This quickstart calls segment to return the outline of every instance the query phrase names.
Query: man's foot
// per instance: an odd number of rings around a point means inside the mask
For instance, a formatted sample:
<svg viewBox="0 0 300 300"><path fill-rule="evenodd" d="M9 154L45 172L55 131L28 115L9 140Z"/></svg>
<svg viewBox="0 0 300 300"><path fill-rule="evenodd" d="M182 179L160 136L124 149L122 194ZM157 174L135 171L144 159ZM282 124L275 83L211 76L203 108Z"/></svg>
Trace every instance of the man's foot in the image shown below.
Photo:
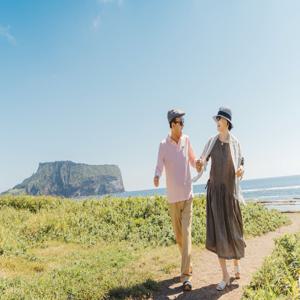
<svg viewBox="0 0 300 300"><path fill-rule="evenodd" d="M191 281L187 280L183 282L183 290L186 291L191 291L192 289L192 285Z"/></svg>

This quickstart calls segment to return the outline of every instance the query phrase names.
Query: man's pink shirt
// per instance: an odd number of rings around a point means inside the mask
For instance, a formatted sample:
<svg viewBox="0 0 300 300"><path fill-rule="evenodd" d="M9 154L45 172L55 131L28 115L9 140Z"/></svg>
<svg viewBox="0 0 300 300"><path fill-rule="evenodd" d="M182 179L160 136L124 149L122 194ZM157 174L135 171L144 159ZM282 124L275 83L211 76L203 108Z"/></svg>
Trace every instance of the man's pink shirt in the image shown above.
<svg viewBox="0 0 300 300"><path fill-rule="evenodd" d="M190 170L190 165L195 168L196 162L196 157L190 142L190 138L186 135L182 135L177 145L174 140L173 142L170 135L160 143L158 155L157 164L155 171L155 176L161 176L164 169L166 174L167 197L169 202L172 203L191 199L193 196L191 175Z"/></svg>

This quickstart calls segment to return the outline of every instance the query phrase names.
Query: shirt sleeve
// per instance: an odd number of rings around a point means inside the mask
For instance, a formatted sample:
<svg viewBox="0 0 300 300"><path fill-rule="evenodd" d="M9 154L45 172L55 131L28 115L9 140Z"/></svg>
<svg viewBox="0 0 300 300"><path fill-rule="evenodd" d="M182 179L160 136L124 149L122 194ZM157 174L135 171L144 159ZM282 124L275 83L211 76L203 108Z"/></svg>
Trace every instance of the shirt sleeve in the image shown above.
<svg viewBox="0 0 300 300"><path fill-rule="evenodd" d="M196 156L194 152L193 148L189 139L188 140L188 151L189 161L191 165L191 166L195 168L196 166Z"/></svg>
<svg viewBox="0 0 300 300"><path fill-rule="evenodd" d="M163 144L161 143L159 147L158 156L157 158L157 162L155 170L155 176L161 177L164 167L164 161L163 148Z"/></svg>

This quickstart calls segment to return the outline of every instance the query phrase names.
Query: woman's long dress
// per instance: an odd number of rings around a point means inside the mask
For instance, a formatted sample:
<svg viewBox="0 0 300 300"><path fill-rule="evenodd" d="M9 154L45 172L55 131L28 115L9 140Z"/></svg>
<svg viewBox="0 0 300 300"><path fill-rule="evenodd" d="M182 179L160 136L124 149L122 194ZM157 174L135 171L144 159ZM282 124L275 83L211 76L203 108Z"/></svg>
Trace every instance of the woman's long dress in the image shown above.
<svg viewBox="0 0 300 300"><path fill-rule="evenodd" d="M232 259L239 259L244 257L244 249L246 245L243 238L243 224L241 212L238 200L234 196L235 172L230 151L230 147L228 143L223 143L218 139L215 144L210 155L211 159L211 165L210 178L207 185L207 220L206 243L206 248L211 251L215 252L219 258Z"/></svg>

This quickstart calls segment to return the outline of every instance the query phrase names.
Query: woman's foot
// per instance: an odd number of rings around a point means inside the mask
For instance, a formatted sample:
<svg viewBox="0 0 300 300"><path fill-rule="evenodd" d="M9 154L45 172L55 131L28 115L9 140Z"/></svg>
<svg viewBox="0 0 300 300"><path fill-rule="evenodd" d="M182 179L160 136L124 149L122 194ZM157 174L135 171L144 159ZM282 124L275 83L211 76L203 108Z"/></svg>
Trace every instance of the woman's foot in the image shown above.
<svg viewBox="0 0 300 300"><path fill-rule="evenodd" d="M236 279L240 279L240 266L239 265L235 265L234 268L235 277Z"/></svg>
<svg viewBox="0 0 300 300"><path fill-rule="evenodd" d="M218 283L216 288L218 291L222 291L228 286L230 286L231 282L229 275L227 275L229 276L225 278L224 277L222 281Z"/></svg>

